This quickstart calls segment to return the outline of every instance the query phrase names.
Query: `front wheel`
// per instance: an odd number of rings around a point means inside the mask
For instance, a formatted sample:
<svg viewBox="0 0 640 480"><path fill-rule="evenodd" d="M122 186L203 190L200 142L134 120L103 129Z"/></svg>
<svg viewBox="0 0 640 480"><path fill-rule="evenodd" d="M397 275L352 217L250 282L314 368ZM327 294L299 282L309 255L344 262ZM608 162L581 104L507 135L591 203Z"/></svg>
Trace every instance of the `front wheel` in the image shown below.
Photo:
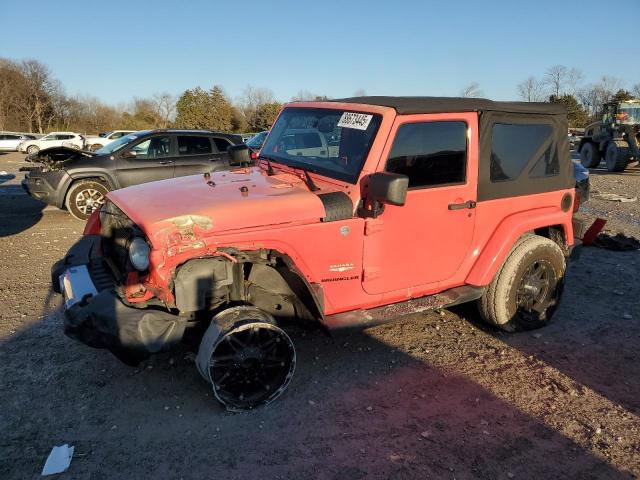
<svg viewBox="0 0 640 480"><path fill-rule="evenodd" d="M479 311L486 322L506 331L517 331L537 329L549 323L559 303L562 294L566 264L565 258L561 249L554 241L535 235L527 235L519 240L514 247L503 265L489 285L486 293L478 302Z"/></svg>
<svg viewBox="0 0 640 480"><path fill-rule="evenodd" d="M623 172L627 166L629 158L628 149L625 142L621 142L611 141L607 147L605 155L605 159L608 171L613 172Z"/></svg>
<svg viewBox="0 0 640 480"><path fill-rule="evenodd" d="M94 152L98 150L103 147L101 144L94 144L90 146L89 149L92 152Z"/></svg>
<svg viewBox="0 0 640 480"><path fill-rule="evenodd" d="M587 142L581 147L580 152L581 162L584 167L589 168L597 168L601 160L601 155L597 145L591 142Z"/></svg>
<svg viewBox="0 0 640 480"><path fill-rule="evenodd" d="M269 403L279 396L287 387L294 373L296 362L296 355L294 345L288 335L275 325L275 321L271 315L251 306L238 306L224 310L216 315L202 339L196 361L196 365L200 374L211 384L215 398L230 410L245 410Z"/></svg>
<svg viewBox="0 0 640 480"><path fill-rule="evenodd" d="M68 192L65 204L67 209L74 218L81 220L87 220L92 213L99 208L104 203L106 196L109 191L107 187L101 183L94 181L81 181L72 185Z"/></svg>
<svg viewBox="0 0 640 480"><path fill-rule="evenodd" d="M38 152L39 152L39 147L35 146L37 145L32 145L27 148L27 153L30 154L34 154Z"/></svg>

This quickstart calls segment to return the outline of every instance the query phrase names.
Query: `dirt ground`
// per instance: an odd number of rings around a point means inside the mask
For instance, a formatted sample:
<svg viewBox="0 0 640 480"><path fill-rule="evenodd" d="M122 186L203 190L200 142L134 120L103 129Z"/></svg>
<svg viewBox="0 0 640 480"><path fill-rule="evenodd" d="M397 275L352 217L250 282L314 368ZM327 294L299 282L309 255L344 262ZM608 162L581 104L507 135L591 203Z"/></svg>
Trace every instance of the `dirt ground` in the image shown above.
<svg viewBox="0 0 640 480"><path fill-rule="evenodd" d="M620 253L593 248L583 250L579 259L570 266L563 303L552 325L536 332L507 335L481 325L472 306L412 316L396 323L334 338L313 329L292 332L298 351L298 369L287 392L271 405L246 413L227 413L216 403L185 352L159 355L137 368L126 367L106 351L92 349L63 336L59 297L50 291L49 268L80 235L83 225L65 213L33 201L19 190L21 154L0 154L0 311L0 479L37 479L52 446L67 443L76 447L70 469L56 478L65 479L359 479L446 479L637 478L640 474L640 275L640 251ZM609 229L640 237L640 201L622 204L593 198L584 211L589 219L597 215L609 218ZM597 170L591 175L594 190L640 197L640 169L636 167L620 175Z"/></svg>

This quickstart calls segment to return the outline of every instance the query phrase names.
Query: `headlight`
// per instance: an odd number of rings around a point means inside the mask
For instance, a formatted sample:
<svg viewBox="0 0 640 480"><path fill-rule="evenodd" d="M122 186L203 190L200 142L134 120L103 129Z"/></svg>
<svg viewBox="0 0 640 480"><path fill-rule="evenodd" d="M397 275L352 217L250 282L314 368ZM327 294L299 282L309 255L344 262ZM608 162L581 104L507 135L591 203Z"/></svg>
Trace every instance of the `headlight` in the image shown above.
<svg viewBox="0 0 640 480"><path fill-rule="evenodd" d="M142 238L136 237L131 243L129 247L129 258L131 263L137 271L144 271L148 268L149 264L149 258L150 250L149 246L146 241Z"/></svg>

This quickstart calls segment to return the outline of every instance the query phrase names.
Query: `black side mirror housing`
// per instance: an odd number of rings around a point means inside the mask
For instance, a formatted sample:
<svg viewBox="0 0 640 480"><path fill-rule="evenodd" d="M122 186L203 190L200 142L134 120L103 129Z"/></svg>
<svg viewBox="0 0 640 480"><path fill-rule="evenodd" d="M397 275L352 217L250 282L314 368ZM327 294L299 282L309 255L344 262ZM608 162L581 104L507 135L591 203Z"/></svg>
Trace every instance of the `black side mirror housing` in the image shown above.
<svg viewBox="0 0 640 480"><path fill-rule="evenodd" d="M372 174L369 178L369 199L373 202L377 202L397 206L403 206L405 203L409 182L409 178L405 175L387 172L379 172Z"/></svg>
<svg viewBox="0 0 640 480"><path fill-rule="evenodd" d="M137 156L137 152L134 150L128 150L122 154L122 158L129 159L138 157Z"/></svg>
<svg viewBox="0 0 640 480"><path fill-rule="evenodd" d="M242 166L249 165L253 162L250 157L249 149L246 144L231 145L227 149L230 159L230 166Z"/></svg>

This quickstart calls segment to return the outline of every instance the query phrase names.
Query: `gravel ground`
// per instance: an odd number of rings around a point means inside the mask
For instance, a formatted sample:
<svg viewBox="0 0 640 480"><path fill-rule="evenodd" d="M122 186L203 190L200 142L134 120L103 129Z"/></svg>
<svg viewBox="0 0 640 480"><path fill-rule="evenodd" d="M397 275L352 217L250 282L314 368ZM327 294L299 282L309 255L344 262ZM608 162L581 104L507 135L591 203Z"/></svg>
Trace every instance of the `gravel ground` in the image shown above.
<svg viewBox="0 0 640 480"><path fill-rule="evenodd" d="M273 404L248 413L229 414L215 402L185 352L157 356L137 368L126 367L105 351L91 349L62 335L59 298L50 291L49 268L80 235L83 225L64 213L31 200L19 190L21 154L0 155L0 196L0 367L0 479L37 479L51 447L65 443L76 446L70 470L58 477L66 479L158 478L239 479L368 479L637 478L640 474L640 319L638 274L640 251L621 253L589 248L570 266L565 296L554 323L537 332L507 336L484 326L471 306L412 316L396 323L345 336L329 337L313 329L292 332L299 354L297 372L287 392ZM622 204L594 199L586 206L584 217L607 217L609 230L640 237L640 202ZM594 190L640 197L640 170L636 167L620 175L596 170L591 178Z"/></svg>

